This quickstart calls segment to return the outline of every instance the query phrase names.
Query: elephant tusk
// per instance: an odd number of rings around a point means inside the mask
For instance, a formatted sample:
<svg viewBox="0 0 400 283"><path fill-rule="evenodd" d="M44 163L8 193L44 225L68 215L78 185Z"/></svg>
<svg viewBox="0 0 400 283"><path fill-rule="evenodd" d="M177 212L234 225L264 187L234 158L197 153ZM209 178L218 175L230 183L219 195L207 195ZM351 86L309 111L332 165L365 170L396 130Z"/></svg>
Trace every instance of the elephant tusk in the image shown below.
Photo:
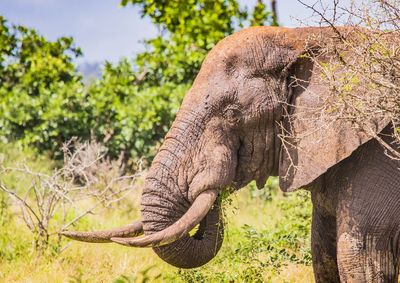
<svg viewBox="0 0 400 283"><path fill-rule="evenodd" d="M214 204L218 194L216 190L209 190L200 194L195 200L191 206L181 218L169 227L163 230L150 235L138 238L130 238L112 237L111 241L127 246L140 247L153 247L165 245L173 242L187 235L206 215Z"/></svg>
<svg viewBox="0 0 400 283"><path fill-rule="evenodd" d="M132 237L137 236L143 234L143 227L142 222L138 221L133 223L122 227L109 230L101 231L87 232L65 231L60 232L60 234L69 238L80 241L96 243L105 243L112 242L110 238L117 237Z"/></svg>

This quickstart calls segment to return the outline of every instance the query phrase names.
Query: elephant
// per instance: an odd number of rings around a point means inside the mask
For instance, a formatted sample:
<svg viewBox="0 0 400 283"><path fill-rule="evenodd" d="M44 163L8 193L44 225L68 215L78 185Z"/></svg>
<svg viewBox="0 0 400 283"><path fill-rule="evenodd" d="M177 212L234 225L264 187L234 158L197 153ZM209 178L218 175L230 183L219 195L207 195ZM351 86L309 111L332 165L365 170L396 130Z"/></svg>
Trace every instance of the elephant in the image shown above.
<svg viewBox="0 0 400 283"><path fill-rule="evenodd" d="M385 117L369 117L366 122L376 135L368 134L348 121L339 119L328 127L319 127L310 116L309 108L316 107L331 93L322 79L315 62L306 54L318 52L318 46L313 44L314 39L330 40L335 36L331 28L315 27L294 28L274 27L251 27L235 33L221 40L207 55L196 78L184 98L176 117L148 171L141 199L141 220L124 227L106 231L83 232L63 231L63 235L73 239L89 242L111 242L134 247L152 247L156 254L171 265L181 268L195 268L205 264L215 257L222 244L224 227L221 215L221 193L227 189L231 192L242 188L252 181L256 181L257 187L262 188L269 176L279 176L280 188L287 193L302 188L310 191L313 205L311 243L313 266L316 282L397 282L399 270L400 242L400 162L388 156L376 137L390 143L394 140L389 134L393 126ZM289 131L292 137L286 141L281 137ZM197 226L197 232L189 234Z"/></svg>

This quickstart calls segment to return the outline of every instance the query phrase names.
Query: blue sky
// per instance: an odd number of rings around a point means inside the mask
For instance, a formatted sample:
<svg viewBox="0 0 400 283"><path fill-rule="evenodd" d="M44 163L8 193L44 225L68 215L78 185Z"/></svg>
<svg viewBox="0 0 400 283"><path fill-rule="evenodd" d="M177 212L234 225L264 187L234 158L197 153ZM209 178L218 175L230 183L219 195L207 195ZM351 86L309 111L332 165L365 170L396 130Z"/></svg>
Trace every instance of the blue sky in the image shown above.
<svg viewBox="0 0 400 283"><path fill-rule="evenodd" d="M122 56L131 56L145 49L141 41L146 38L150 38L156 35L157 31L148 18L141 18L138 9L130 6L123 8L119 6L119 0L0 0L0 13L13 23L28 26L36 29L47 38L52 39L62 36L73 36L76 42L83 50L85 56L79 61L97 62L107 60L115 62ZM299 26L299 22L294 18L303 19L310 17L311 12L295 0L278 0L279 23L286 26ZM252 7L257 0L238 0L243 5ZM315 0L305 0L305 2L314 4Z"/></svg>

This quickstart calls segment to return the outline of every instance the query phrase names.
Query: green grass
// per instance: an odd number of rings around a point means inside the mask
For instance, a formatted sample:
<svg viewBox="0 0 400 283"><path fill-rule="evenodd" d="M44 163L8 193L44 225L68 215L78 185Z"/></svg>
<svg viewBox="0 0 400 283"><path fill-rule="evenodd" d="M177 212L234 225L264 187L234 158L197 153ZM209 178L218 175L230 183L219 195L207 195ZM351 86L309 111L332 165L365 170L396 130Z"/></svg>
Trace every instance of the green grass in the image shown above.
<svg viewBox="0 0 400 283"><path fill-rule="evenodd" d="M311 205L308 193L303 191L285 195L277 190L266 189L259 193L252 185L232 195L229 199L224 201L224 213L226 221L226 228L224 244L216 258L205 266L192 270L180 270L165 263L154 254L151 249L135 249L112 244L90 244L63 239L61 252L50 247L44 256L38 257L32 246L32 235L21 218L21 214L9 198L0 193L0 282L113 282L117 283L128 282L313 282L311 263L309 238ZM138 218L140 192L134 192L129 198L111 209L99 211L95 214L88 216L79 224L79 228L101 229L114 227L128 223ZM29 160L31 166L46 169L41 158L36 160L31 156ZM11 152L15 161L20 159L18 152Z"/></svg>

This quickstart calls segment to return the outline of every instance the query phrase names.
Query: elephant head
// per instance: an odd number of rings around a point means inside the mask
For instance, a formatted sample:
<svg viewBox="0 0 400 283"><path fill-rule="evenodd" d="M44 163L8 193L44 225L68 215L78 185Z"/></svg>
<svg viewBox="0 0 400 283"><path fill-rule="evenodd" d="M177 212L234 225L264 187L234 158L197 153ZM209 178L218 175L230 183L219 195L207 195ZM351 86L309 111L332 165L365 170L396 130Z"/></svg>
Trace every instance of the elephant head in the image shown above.
<svg viewBox="0 0 400 283"><path fill-rule="evenodd" d="M63 232L67 237L90 242L116 242L124 245L140 247L150 246L166 262L181 268L193 268L205 264L215 256L221 246L223 238L223 226L217 195L225 188L240 189L254 179L259 187L263 187L269 176L281 175L280 184L283 190L293 190L310 183L336 163L350 155L352 151L370 138L343 122L330 127L330 132L319 128L300 140L300 134L314 128L313 122L307 122L308 108L317 105L328 92L316 74L313 61L304 56L314 46L308 39L316 36L329 38L333 35L329 29L305 28L294 29L267 27L255 27L238 32L224 39L208 54L191 88L186 95L177 116L148 172L141 201L141 220L125 227L109 231L95 232ZM292 140L285 145L279 138L283 131L292 133ZM198 231L193 236L188 233L198 224ZM384 126L376 125L376 132ZM293 84L293 77L297 77L297 83ZM296 117L288 123L288 117ZM143 232L144 237L135 237Z"/></svg>

